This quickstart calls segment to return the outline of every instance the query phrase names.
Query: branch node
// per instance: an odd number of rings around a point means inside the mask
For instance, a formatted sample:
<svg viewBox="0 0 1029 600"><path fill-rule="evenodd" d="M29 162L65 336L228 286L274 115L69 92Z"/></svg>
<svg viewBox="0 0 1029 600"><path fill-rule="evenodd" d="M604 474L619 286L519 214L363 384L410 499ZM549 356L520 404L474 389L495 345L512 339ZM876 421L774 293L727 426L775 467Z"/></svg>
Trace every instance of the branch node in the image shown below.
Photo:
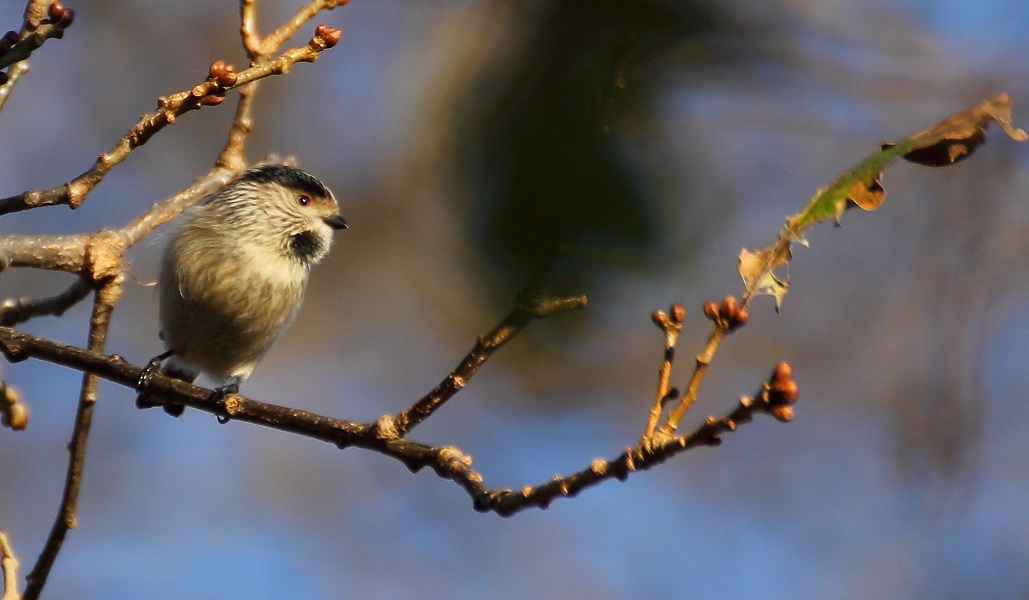
<svg viewBox="0 0 1029 600"><path fill-rule="evenodd" d="M85 267L91 282L98 283L112 279L122 273L122 257L126 249L126 244L124 239L108 229L99 233L91 238L86 244L85 253Z"/></svg>
<svg viewBox="0 0 1029 600"><path fill-rule="evenodd" d="M238 416L243 413L242 397L237 394L226 394L222 399L221 406L224 411L224 415L219 415L219 422L223 424L232 418ZM223 417L225 421L221 421Z"/></svg>
<svg viewBox="0 0 1029 600"><path fill-rule="evenodd" d="M390 441L400 439L401 435L398 429L394 416L388 413L379 417L374 424L374 435L377 440Z"/></svg>
<svg viewBox="0 0 1029 600"><path fill-rule="evenodd" d="M452 446L446 446L438 449L437 454L437 458L440 465L450 471L470 468L472 463L472 457L463 453L459 448Z"/></svg>

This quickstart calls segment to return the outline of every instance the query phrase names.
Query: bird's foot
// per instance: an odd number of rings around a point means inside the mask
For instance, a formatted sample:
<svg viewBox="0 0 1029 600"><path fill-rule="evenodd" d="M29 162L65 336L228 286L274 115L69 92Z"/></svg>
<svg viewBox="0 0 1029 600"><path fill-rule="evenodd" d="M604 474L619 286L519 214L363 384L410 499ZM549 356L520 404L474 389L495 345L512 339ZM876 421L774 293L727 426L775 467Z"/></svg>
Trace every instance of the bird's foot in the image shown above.
<svg viewBox="0 0 1029 600"><path fill-rule="evenodd" d="M154 375L158 372L163 361L172 355L173 351L169 350L149 360L147 365L141 372L136 385L137 396L136 401L136 407L140 409L151 408L162 404L150 400L147 394L147 388Z"/></svg>

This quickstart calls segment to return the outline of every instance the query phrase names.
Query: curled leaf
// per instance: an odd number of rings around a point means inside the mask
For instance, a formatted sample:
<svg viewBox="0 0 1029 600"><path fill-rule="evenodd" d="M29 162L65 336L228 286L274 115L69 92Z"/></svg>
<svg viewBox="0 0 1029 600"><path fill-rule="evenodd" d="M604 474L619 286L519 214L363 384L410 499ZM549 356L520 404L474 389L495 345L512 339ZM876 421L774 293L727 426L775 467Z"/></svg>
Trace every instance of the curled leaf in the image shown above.
<svg viewBox="0 0 1029 600"><path fill-rule="evenodd" d="M831 217L838 220L846 209L856 206L865 210L873 210L879 207L885 199L885 190L881 184L882 172L897 156L922 165L938 167L953 164L966 158L985 142L985 129L991 121L997 123L1008 136L1017 141L1026 141L1026 132L1011 125L1010 115L1012 103L1007 94L1003 93L967 110L953 114L935 126L912 134L896 142L886 142L876 151L814 195L804 210L787 219L787 228L792 236L799 238L806 229L819 222Z"/></svg>
<svg viewBox="0 0 1029 600"><path fill-rule="evenodd" d="M780 308L789 284L788 276L779 276L775 273L775 269L788 264L791 255L788 241L781 240L785 251L779 251L780 243L754 252L742 248L738 257L739 263L739 272L744 281L746 289L752 294L761 294L770 295L775 298L776 310Z"/></svg>
<svg viewBox="0 0 1029 600"><path fill-rule="evenodd" d="M788 265L791 243L796 242L804 244L804 232L817 223L832 217L838 222L844 212L854 206L867 210L876 210L885 200L885 190L882 184L882 171L898 156L910 162L933 167L947 166L965 159L985 142L985 129L992 122L997 123L1010 139L1024 141L1029 137L1024 130L1013 126L1010 118L1012 103L1007 94L1002 93L969 109L953 114L934 126L910 135L896 142L886 142L875 152L816 192L803 210L787 218L785 226L775 244L753 253L744 249L739 256L739 272L746 286L745 299L759 293L775 296L778 311L789 284L788 277L776 275L775 270Z"/></svg>
<svg viewBox="0 0 1029 600"><path fill-rule="evenodd" d="M902 155L904 159L915 163L933 167L946 166L960 161L966 158L985 142L985 129L990 122L996 122L1008 136L1017 141L1024 141L1028 138L1026 132L1012 125L1010 116L1012 104L1010 99L1005 92L993 98L986 100L975 107L952 115L934 127L906 137L908 150ZM882 148L891 148L898 145L892 142L885 142Z"/></svg>

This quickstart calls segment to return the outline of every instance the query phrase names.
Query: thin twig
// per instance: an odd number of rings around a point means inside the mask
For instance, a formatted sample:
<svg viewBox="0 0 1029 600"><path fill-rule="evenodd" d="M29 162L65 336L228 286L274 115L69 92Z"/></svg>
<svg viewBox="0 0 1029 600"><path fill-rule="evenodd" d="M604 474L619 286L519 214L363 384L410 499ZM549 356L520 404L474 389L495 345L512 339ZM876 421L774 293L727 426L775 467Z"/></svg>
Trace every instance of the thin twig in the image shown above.
<svg viewBox="0 0 1029 600"><path fill-rule="evenodd" d="M652 315L652 321L664 332L664 350L662 364L659 370L659 377L657 393L641 441L650 440L653 436L660 419L665 403L675 395L670 386L670 379L675 353L675 346L685 318L685 312L682 304L673 304L669 311L655 311Z"/></svg>
<svg viewBox="0 0 1029 600"><path fill-rule="evenodd" d="M169 221L186 209L227 184L237 173L239 169L232 169L221 166L217 166L195 180L191 185L168 198L151 206L146 212L137 217L123 228L114 232L124 241L126 247L130 247L143 240L157 227Z"/></svg>
<svg viewBox="0 0 1029 600"><path fill-rule="evenodd" d="M747 323L749 317L745 303L742 306L734 296L726 296L721 303L707 302L703 308L704 315L712 321L714 326L701 353L696 356L694 369L687 387L676 406L670 410L666 422L654 433L654 438L659 441L673 436L681 419L697 400L700 385L719 345L725 336Z"/></svg>
<svg viewBox="0 0 1029 600"><path fill-rule="evenodd" d="M479 476L464 465L462 461L448 461L447 466L458 473L448 478L467 483L466 488L474 500L476 510L491 511L505 517L530 507L547 508L553 500L559 497L571 497L583 490L609 479L623 481L634 472L647 470L682 452L701 446L715 446L721 444L721 434L735 431L738 425L751 421L755 413L768 414L771 408L768 403L744 398L733 411L720 418L710 417L688 435L665 438L659 442L643 443L625 451L613 460L595 459L588 468L563 476L556 476L546 483L533 487L526 487L518 491L507 489L490 491L483 486Z"/></svg>
<svg viewBox="0 0 1029 600"><path fill-rule="evenodd" d="M241 0L240 5L240 33L242 43L249 59L254 61L260 58L262 41L257 30L255 0Z"/></svg>
<svg viewBox="0 0 1029 600"><path fill-rule="evenodd" d="M49 39L61 39L64 35L64 30L70 26L75 15L71 9L63 7L60 3L50 3L44 13L49 12L52 19L36 21L36 17L28 15L30 10L35 10L34 5L30 3L26 10L26 20L22 27L22 32L17 41L4 51L0 53L0 69L4 69L15 63L21 62L27 59Z"/></svg>
<svg viewBox="0 0 1029 600"><path fill-rule="evenodd" d="M546 317L567 310L585 308L587 301L585 295L566 298L557 298L532 294L523 294L510 312L497 327L487 334L479 337L475 345L454 370L431 391L414 404L391 419L381 419L379 426L392 431L399 437L403 437L411 430L430 416L444 403L462 389L481 366L497 350L533 320Z"/></svg>
<svg viewBox="0 0 1029 600"><path fill-rule="evenodd" d="M0 236L0 271L8 267L23 267L64 271L84 277L89 281L98 281L106 278L122 268L120 257L126 249L138 243L157 227L167 222L198 201L228 183L239 170L221 167L215 167L195 180L191 185L163 201L152 205L148 210L120 229L102 230L88 234L44 236Z"/></svg>
<svg viewBox="0 0 1029 600"><path fill-rule="evenodd" d="M7 74L7 81L0 88L0 110L2 110L21 77L29 71L29 66L27 61L22 61L12 65Z"/></svg>
<svg viewBox="0 0 1029 600"><path fill-rule="evenodd" d="M26 578L28 583L24 595L24 600L34 600L39 597L66 536L68 530L77 526L76 509L78 496L81 485L86 449L100 377L93 373L85 372L83 379L71 440L68 446L70 457L62 500L59 511L45 545L34 567ZM96 291L88 336L88 351L101 355L105 347L111 314L122 290L123 277L118 275Z"/></svg>
<svg viewBox="0 0 1029 600"><path fill-rule="evenodd" d="M702 352L696 356L695 367L688 385L679 403L671 410L665 423L658 432L658 436L673 436L681 419L697 399L700 384L713 357L726 332L723 328L716 326L710 334Z"/></svg>
<svg viewBox="0 0 1029 600"><path fill-rule="evenodd" d="M17 574L20 564L16 557L4 531L0 529L0 570L3 574L4 592L0 600L20 600L21 598L17 589L18 579Z"/></svg>
<svg viewBox="0 0 1029 600"><path fill-rule="evenodd" d="M225 80L210 78L188 90L158 99L158 110L145 115L107 152L98 157L91 168L77 177L59 186L46 190L30 190L18 195L0 199L0 215L39 207L66 204L72 208L77 208L89 193L107 174L113 167L121 163L136 148L144 144L155 134L184 114L207 105L219 104L224 99L226 91L272 75L288 73L295 64L305 62L314 62L320 52L333 46L339 38L339 31L320 25L316 33L306 45L288 50L275 59L255 65L236 74L232 84L225 86Z"/></svg>
<svg viewBox="0 0 1029 600"><path fill-rule="evenodd" d="M236 172L242 170L246 162L244 156L244 148L246 139L253 128L252 113L253 99L260 82L252 82L238 88L238 99L235 114L225 143L215 162L214 166Z"/></svg>
<svg viewBox="0 0 1029 600"><path fill-rule="evenodd" d="M85 279L80 278L63 292L52 297L37 300L23 298L19 299L9 298L0 303L0 325L11 326L22 323L32 318L45 315L60 316L69 308L85 298L93 288Z"/></svg>
<svg viewBox="0 0 1029 600"><path fill-rule="evenodd" d="M295 14L285 23L260 41L256 48L258 53L250 58L254 59L260 57L267 57L277 50L283 43L291 37L307 22L323 10L332 10L340 6L347 4L349 0L314 0L299 8ZM249 23L248 32L256 36L256 20ZM244 43L249 53L250 49L246 39ZM252 2L244 0L243 7ZM253 37L248 41L253 42Z"/></svg>
<svg viewBox="0 0 1029 600"><path fill-rule="evenodd" d="M59 21L58 23L43 23L36 29L22 38L5 52L0 55L0 70L18 62L26 60L33 52L39 48L49 39L60 39L63 35L67 24L62 25Z"/></svg>

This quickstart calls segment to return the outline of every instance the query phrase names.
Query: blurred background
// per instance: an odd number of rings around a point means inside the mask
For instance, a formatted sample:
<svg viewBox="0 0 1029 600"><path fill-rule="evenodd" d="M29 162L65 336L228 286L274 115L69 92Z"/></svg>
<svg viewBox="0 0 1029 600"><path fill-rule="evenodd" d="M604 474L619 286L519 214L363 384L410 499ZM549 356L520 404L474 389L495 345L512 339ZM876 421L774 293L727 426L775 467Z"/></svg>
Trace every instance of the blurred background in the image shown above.
<svg viewBox="0 0 1029 600"><path fill-rule="evenodd" d="M261 85L247 157L292 156L335 189L349 223L328 260L314 271L305 310L243 388L253 398L359 421L398 411L432 388L507 310L524 282L541 275L553 293L587 293L590 308L532 324L412 438L465 450L492 488L540 483L636 443L651 403L663 341L648 315L678 300L688 308L674 383L683 386L708 328L699 306L740 290L735 255L773 242L783 218L883 140L902 137L1004 90L1015 100L1015 125L1029 126L1029 4L1007 0L806 1L598 0L353 1L314 20L291 45L304 44L319 21L344 30L338 47ZM1029 401L1029 312L1029 146L1012 143L995 127L972 159L944 170L899 163L885 173L886 202L876 213L847 212L840 228L818 227L792 262L792 288L778 317L769 298L755 301L749 325L723 343L687 425L730 410L740 395L753 393L779 359L791 362L802 393L792 425L763 418L726 437L721 448L691 451L655 469L507 519L476 513L459 487L381 457L189 411L180 419L134 409L133 391L104 382L95 417L78 516L45 591L52 598L777 598L1026 598L1029 594ZM77 17L63 40L46 43L0 116L0 196L56 185L82 172L164 94L193 86L216 58L242 64L236 2L142 0L130 3L69 3ZM58 509L80 373L30 360L1 368L32 410L27 432L0 431L0 521L28 573ZM77 232L121 226L210 167L233 113L229 103L183 117L116 168L73 215L63 207L0 218L0 234ZM116 311L109 349L139 364L158 352L155 280L161 233L131 252L134 277ZM71 283L65 274L9 269L0 276L0 297L52 295ZM60 318L39 318L21 327L31 332L84 346L89 307L85 302ZM261 0L258 12L263 32L287 19L297 2ZM22 2L0 5L0 27L18 28Z"/></svg>

